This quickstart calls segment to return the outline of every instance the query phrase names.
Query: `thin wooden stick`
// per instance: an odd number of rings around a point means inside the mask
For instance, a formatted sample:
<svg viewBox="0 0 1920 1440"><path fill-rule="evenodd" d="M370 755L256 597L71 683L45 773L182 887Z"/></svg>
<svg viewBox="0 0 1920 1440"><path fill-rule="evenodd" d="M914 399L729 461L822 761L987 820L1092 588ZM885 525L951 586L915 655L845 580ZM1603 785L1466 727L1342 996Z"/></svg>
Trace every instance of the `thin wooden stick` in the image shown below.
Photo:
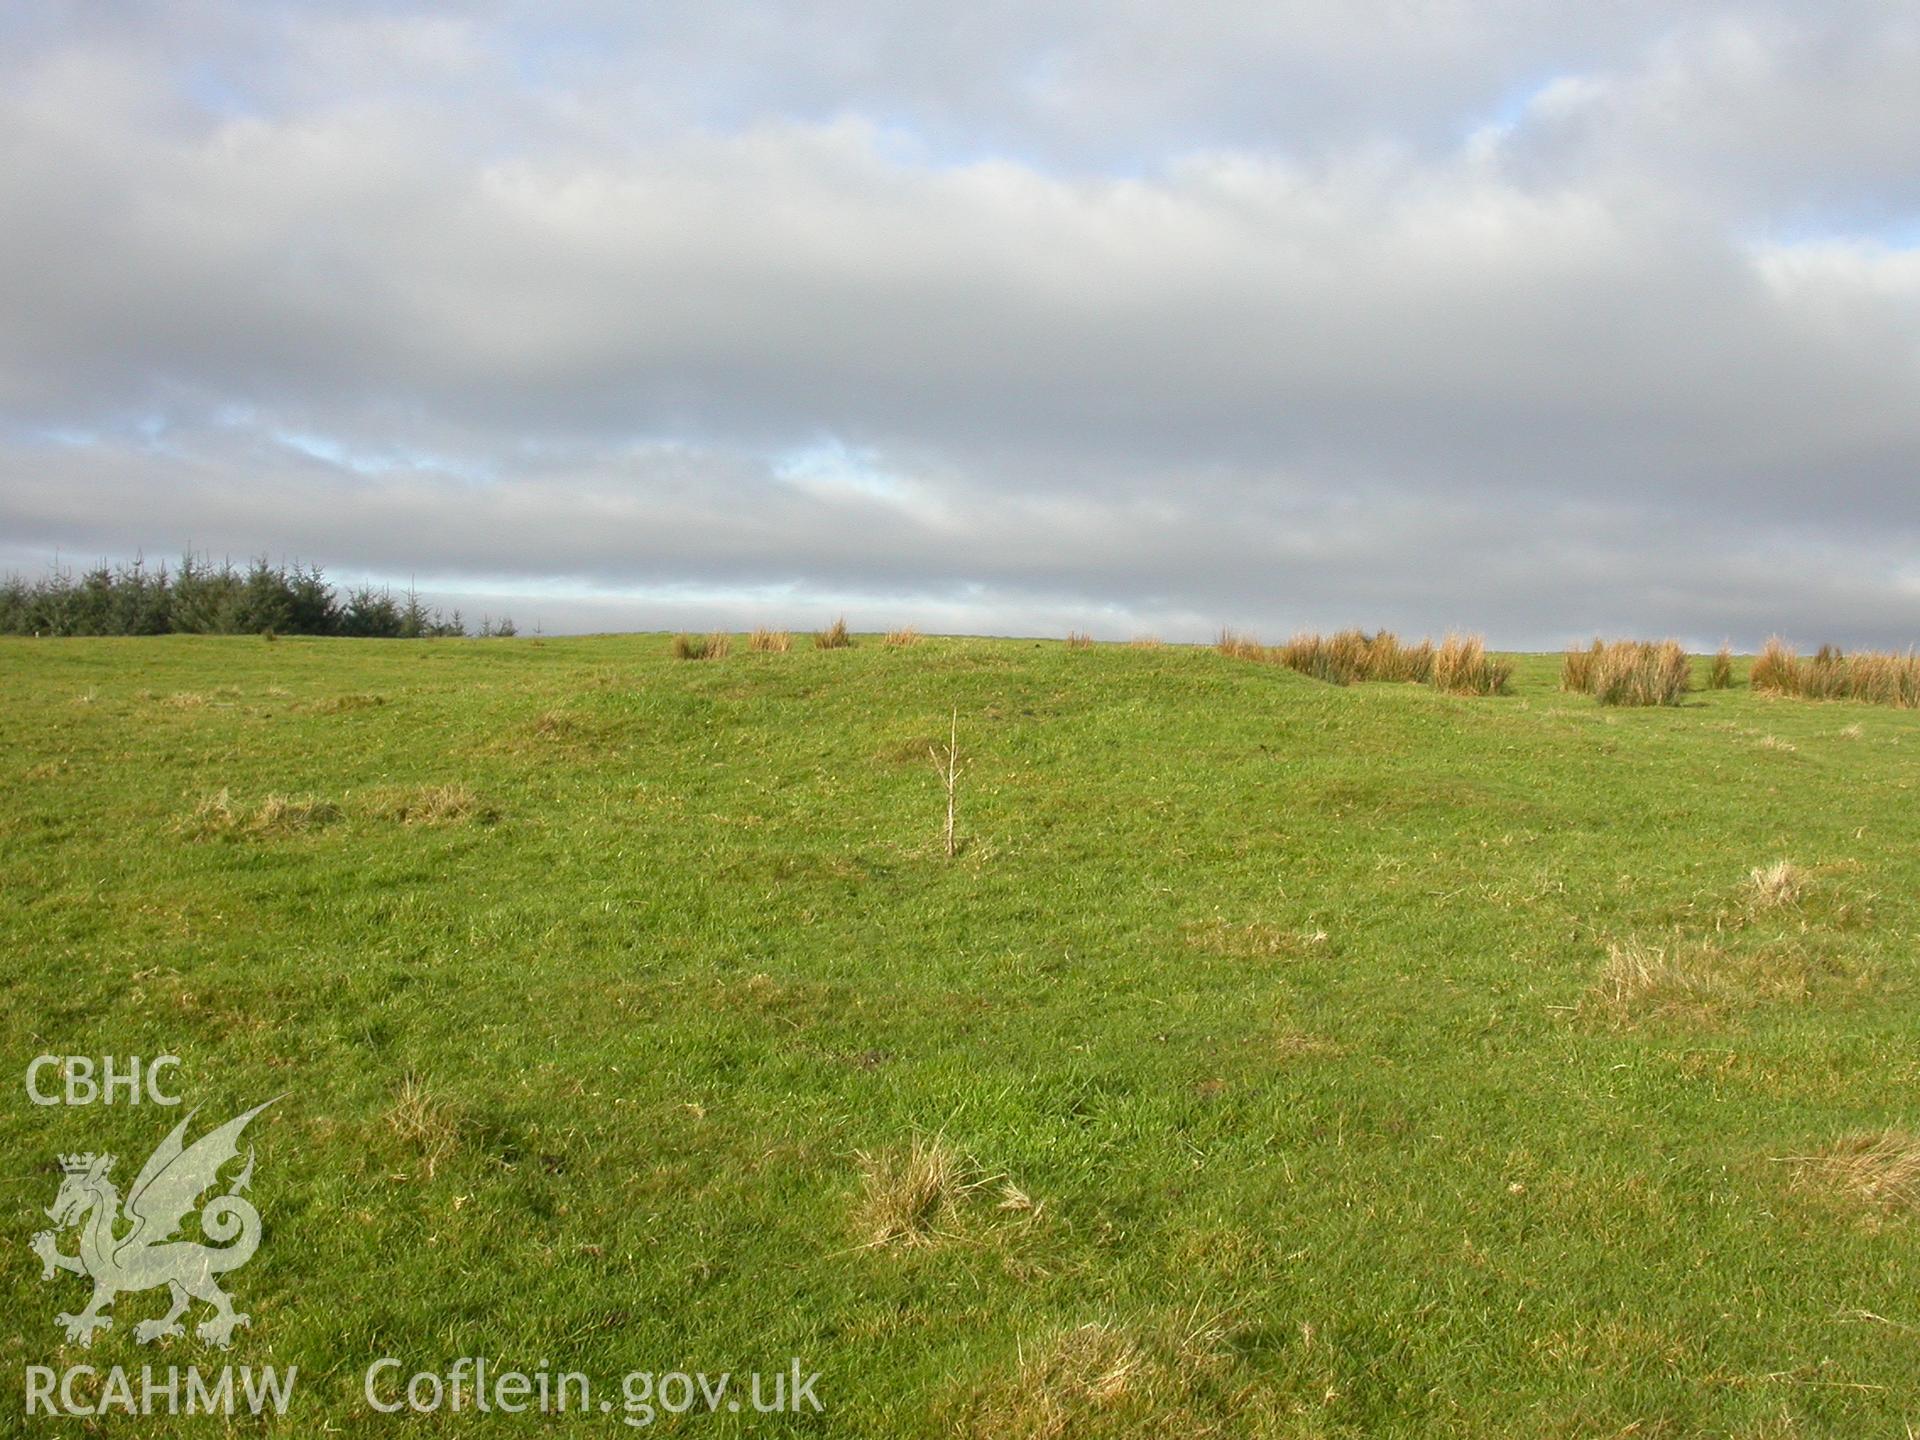
<svg viewBox="0 0 1920 1440"><path fill-rule="evenodd" d="M956 855L955 823L958 749L957 744L957 706L951 717L950 738L944 765L936 748L930 745L929 754L936 772L942 779L946 787L947 805L944 837L945 853L949 859Z"/></svg>

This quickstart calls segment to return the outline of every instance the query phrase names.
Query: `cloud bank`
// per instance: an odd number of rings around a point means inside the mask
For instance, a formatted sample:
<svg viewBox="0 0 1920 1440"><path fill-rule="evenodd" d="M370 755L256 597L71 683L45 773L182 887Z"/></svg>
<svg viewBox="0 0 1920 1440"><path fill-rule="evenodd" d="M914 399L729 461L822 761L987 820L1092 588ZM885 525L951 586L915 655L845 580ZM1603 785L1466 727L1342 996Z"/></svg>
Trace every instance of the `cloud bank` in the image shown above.
<svg viewBox="0 0 1920 1440"><path fill-rule="evenodd" d="M563 629L825 619L942 629L1201 636L1218 625L1468 627L1523 647L1604 631L1905 645L1920 624L1920 23L1904 5L1608 5L1570 25L1563 5L1385 3L1352 5L830 6L39 7L1 22L0 565L194 548L308 558Z"/></svg>

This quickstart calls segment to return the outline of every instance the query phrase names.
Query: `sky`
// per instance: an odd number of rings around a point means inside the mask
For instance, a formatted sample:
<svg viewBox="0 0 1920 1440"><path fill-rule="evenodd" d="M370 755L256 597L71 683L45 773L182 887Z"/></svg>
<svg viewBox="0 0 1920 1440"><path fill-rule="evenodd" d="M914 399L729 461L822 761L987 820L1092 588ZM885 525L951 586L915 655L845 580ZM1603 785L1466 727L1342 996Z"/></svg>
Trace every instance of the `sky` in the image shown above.
<svg viewBox="0 0 1920 1440"><path fill-rule="evenodd" d="M546 631L853 624L946 632L1207 638L1224 623L1276 640L1303 626L1477 631L1511 649L1610 635L1906 647L1920 640L1920 16L1914 3L1452 0L704 3L552 0L536 5L44 0L0 15L0 570L194 551L321 563L336 580L389 582Z"/></svg>

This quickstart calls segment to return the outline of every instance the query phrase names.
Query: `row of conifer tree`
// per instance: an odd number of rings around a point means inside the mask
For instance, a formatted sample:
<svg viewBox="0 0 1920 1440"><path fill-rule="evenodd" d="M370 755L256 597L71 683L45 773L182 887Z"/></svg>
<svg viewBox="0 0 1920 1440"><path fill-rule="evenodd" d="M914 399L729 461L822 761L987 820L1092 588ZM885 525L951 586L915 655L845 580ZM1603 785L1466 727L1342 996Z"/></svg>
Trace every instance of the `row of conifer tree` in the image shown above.
<svg viewBox="0 0 1920 1440"><path fill-rule="evenodd" d="M115 565L105 562L79 573L56 562L44 577L32 580L15 574L0 578L0 633L43 636L150 635L177 633L305 635L387 638L435 638L467 635L468 629L458 609L448 615L426 604L412 587L398 595L383 587L335 588L317 565L274 564L261 557L242 568L189 554L174 568L136 560ZM510 636L517 632L510 618L488 618L480 625L480 635Z"/></svg>

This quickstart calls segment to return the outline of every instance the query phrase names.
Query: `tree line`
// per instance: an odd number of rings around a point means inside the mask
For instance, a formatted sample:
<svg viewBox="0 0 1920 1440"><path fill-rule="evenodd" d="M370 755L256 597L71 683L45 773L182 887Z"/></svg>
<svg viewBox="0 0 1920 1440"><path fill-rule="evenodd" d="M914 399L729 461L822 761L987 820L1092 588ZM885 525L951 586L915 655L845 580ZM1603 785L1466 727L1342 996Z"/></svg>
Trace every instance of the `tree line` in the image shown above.
<svg viewBox="0 0 1920 1440"><path fill-rule="evenodd" d="M317 566L271 564L262 557L242 568L189 554L175 568L149 566L141 559L115 565L104 562L81 573L55 563L44 578L30 580L13 573L0 578L0 634L47 636L125 636L175 633L301 635L388 638L460 637L469 633L458 609L447 615L425 603L411 587L397 597L390 589L367 586L338 590ZM481 636L513 636L517 630L510 618L487 618L478 629Z"/></svg>

